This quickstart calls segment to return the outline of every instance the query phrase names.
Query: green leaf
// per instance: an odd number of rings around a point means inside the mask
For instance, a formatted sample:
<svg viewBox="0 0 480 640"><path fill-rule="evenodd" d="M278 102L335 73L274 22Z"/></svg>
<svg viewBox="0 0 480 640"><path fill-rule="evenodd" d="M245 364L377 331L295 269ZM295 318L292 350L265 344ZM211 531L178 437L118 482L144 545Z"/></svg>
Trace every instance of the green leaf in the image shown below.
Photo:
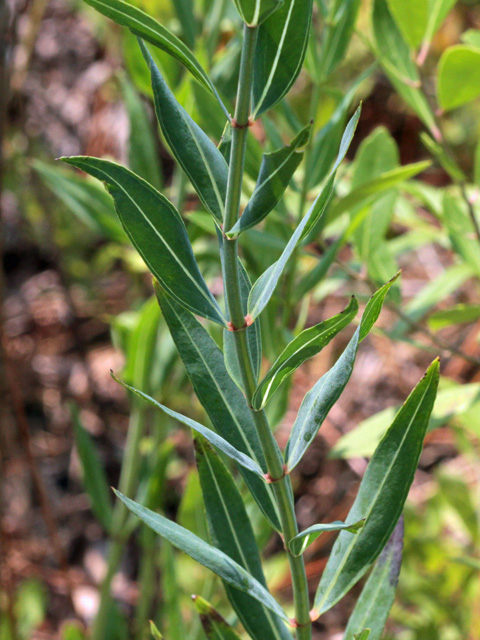
<svg viewBox="0 0 480 640"><path fill-rule="evenodd" d="M299 556L303 554L309 545L313 543L320 535L325 532L345 530L355 535L364 526L365 520L361 520L356 523L350 524L346 524L340 521L324 524L319 524L313 525L298 534L288 542L288 546L291 552L294 556Z"/></svg>
<svg viewBox="0 0 480 640"><path fill-rule="evenodd" d="M414 163L402 166L383 173L379 176L371 180L360 185L332 206L329 215L329 220L334 220L344 213L350 211L353 207L357 206L373 195L377 195L396 186L431 167L431 161L421 161Z"/></svg>
<svg viewBox="0 0 480 640"><path fill-rule="evenodd" d="M355 634L354 638L356 639L354 640L368 640L368 639L370 635L370 629L366 629L361 632L362 633Z"/></svg>
<svg viewBox="0 0 480 640"><path fill-rule="evenodd" d="M320 352L339 332L351 322L358 310L358 303L353 296L348 306L339 314L303 331L287 345L256 389L252 398L252 405L256 411L263 409L285 378L293 373L304 361Z"/></svg>
<svg viewBox="0 0 480 640"><path fill-rule="evenodd" d="M150 69L152 86L154 94L155 109L162 132L175 158L191 181L203 204L213 215L218 225L223 222L228 169L226 161L215 145L178 102L164 80L143 42L139 41L141 49Z"/></svg>
<svg viewBox="0 0 480 640"><path fill-rule="evenodd" d="M454 109L471 101L480 95L480 50L474 47L466 45L455 45L445 50L441 57L438 68L438 76L437 93L440 106L444 111Z"/></svg>
<svg viewBox="0 0 480 640"><path fill-rule="evenodd" d="M365 308L360 325L344 351L333 367L325 374L321 378L306 395L299 409L286 449L286 466L289 472L298 464L319 430L330 410L339 398L348 382L352 373L359 343L367 336L379 316L385 297L399 274L397 274L392 280L387 283L372 296Z"/></svg>
<svg viewBox="0 0 480 640"><path fill-rule="evenodd" d="M127 169L113 162L100 159L81 156L73 156L61 160L81 169L106 183L108 189L114 199L118 215L128 236L154 276L159 280L164 288L181 304L195 313L222 325L226 324L219 307L209 290L198 268L185 226L178 212L170 202L150 185Z"/></svg>
<svg viewBox="0 0 480 640"><path fill-rule="evenodd" d="M359 629L370 627L370 632L369 640L380 640L391 608L393 604L401 566L404 530L403 517L401 517L384 549L378 559L358 599L354 609L349 619L343 640L354 640Z"/></svg>
<svg viewBox="0 0 480 640"><path fill-rule="evenodd" d="M438 311L429 316L428 321L428 325L431 330L436 331L443 329L443 328L457 324L470 323L480 319L480 305L475 305L459 304L447 309Z"/></svg>
<svg viewBox="0 0 480 640"><path fill-rule="evenodd" d="M201 623L207 640L241 640L234 630L213 607L210 603L197 595L192 596L197 611L200 617Z"/></svg>
<svg viewBox="0 0 480 640"><path fill-rule="evenodd" d="M478 276L480 276L480 261L479 242L476 234L476 230L468 212L466 204L459 196L455 197L451 192L446 192L443 200L444 206L442 214L442 220L449 233L453 246L456 251Z"/></svg>
<svg viewBox="0 0 480 640"><path fill-rule="evenodd" d="M243 21L250 27L257 26L264 22L271 14L279 9L285 0L234 0L237 9Z"/></svg>
<svg viewBox="0 0 480 640"><path fill-rule="evenodd" d="M218 549L210 545L186 529L164 517L136 503L119 492L115 491L118 498L125 504L128 509L162 537L166 539L173 545L213 572L234 587L249 594L288 623L289 619L280 606L266 589L240 565Z"/></svg>
<svg viewBox="0 0 480 640"><path fill-rule="evenodd" d="M303 156L302 148L308 141L312 125L303 128L289 145L268 154L264 154L256 186L250 201L239 219L232 229L225 234L230 238L234 238L244 231L254 226L264 219L280 200Z"/></svg>
<svg viewBox="0 0 480 640"><path fill-rule="evenodd" d="M153 621L150 621L150 629L152 636L155 640L164 640L164 638L158 629Z"/></svg>
<svg viewBox="0 0 480 640"><path fill-rule="evenodd" d="M260 314L268 303L279 281L287 262L300 241L305 238L325 210L333 191L335 177L337 169L347 152L351 142L360 116L361 108L359 107L348 123L341 141L338 155L327 182L319 195L292 235L279 260L270 266L256 281L250 293L248 303L248 312L253 320Z"/></svg>
<svg viewBox="0 0 480 640"><path fill-rule="evenodd" d="M439 361L435 360L409 396L376 450L368 466L355 501L345 522L357 522L361 517L367 520L360 534L352 536L342 531L336 541L316 593L314 605L316 612L321 615L339 601L363 575L378 556L391 535L400 516L414 476L422 449L423 441L434 402L439 378Z"/></svg>
<svg viewBox="0 0 480 640"><path fill-rule="evenodd" d="M426 148L437 161L452 178L456 182L466 182L467 178L455 160L445 148L445 147L434 140L426 133L422 132L420 136L422 142Z"/></svg>
<svg viewBox="0 0 480 640"><path fill-rule="evenodd" d="M330 4L329 15L325 21L325 25L321 40L322 44L320 59L322 74L324 78L328 78L340 63L344 56L351 38L360 6L360 0L335 0Z"/></svg>
<svg viewBox="0 0 480 640"><path fill-rule="evenodd" d="M112 378L135 395L166 414L204 436L209 442L238 464L260 477L263 478L264 474L261 468L250 457L239 451L222 437L196 421L166 407L148 395L121 380L112 372Z"/></svg>
<svg viewBox="0 0 480 640"><path fill-rule="evenodd" d="M354 429L346 434L336 443L331 452L332 457L352 458L359 457L370 457L374 451L400 407L396 406L385 409L364 420ZM446 424L453 417L459 418L471 408L480 398L480 383L461 384L438 391L428 430Z"/></svg>
<svg viewBox="0 0 480 640"><path fill-rule="evenodd" d="M164 316L198 398L204 407L217 433L238 450L252 458L262 470L266 472L266 464L253 420L242 393L229 376L225 367L223 353L194 316L179 305L156 285L156 293ZM280 528L275 503L269 486L255 474L240 468L245 481L261 510L276 530Z"/></svg>
<svg viewBox="0 0 480 640"><path fill-rule="evenodd" d="M100 184L95 180L85 176L73 175L71 170L66 170L62 167L51 165L35 159L32 165L43 181L56 197L60 199L81 222L96 233L100 235L123 245L127 242L127 238L120 224L111 199Z"/></svg>
<svg viewBox="0 0 480 640"><path fill-rule="evenodd" d="M397 24L405 40L412 49L416 49L422 42L426 31L430 13L430 0L387 0L389 9Z"/></svg>
<svg viewBox="0 0 480 640"><path fill-rule="evenodd" d="M78 407L73 402L70 406L71 417L74 429L75 442L82 468L84 485L92 507L93 512L106 531L110 532L113 512L109 486L105 473L104 468L99 459L91 437L81 424Z"/></svg>
<svg viewBox="0 0 480 640"><path fill-rule="evenodd" d="M121 82L122 93L128 115L130 128L128 142L128 164L130 169L158 189L162 187L162 174L157 137L147 114L141 98L132 85L126 75L121 75Z"/></svg>
<svg viewBox="0 0 480 640"><path fill-rule="evenodd" d="M480 29L468 29L460 35L463 43L480 49Z"/></svg>
<svg viewBox="0 0 480 640"><path fill-rule="evenodd" d="M456 4L457 0L429 0L429 18L424 37L421 50L418 57L419 64L422 64L428 52L428 49L435 33L441 26L453 6Z"/></svg>
<svg viewBox="0 0 480 640"><path fill-rule="evenodd" d="M259 27L254 64L253 96L254 108L254 118L258 118L261 114L274 106L287 94L301 70L306 52L312 14L312 0L285 0L281 8L274 13Z"/></svg>
<svg viewBox="0 0 480 640"><path fill-rule="evenodd" d="M411 56L410 50L395 22L388 8L386 0L374 0L374 5L372 17L374 36L378 59L390 81L401 97L405 100L431 132L435 139L441 139L441 134L436 124L435 118L424 94L420 88L420 78L418 70Z"/></svg>
<svg viewBox="0 0 480 640"><path fill-rule="evenodd" d="M178 38L165 27L143 11L135 6L122 0L85 0L85 2L101 13L120 25L129 28L132 33L165 51L175 58L189 70L198 82L217 97L228 119L229 115L227 110L221 101L215 88L208 76L188 47Z"/></svg>
<svg viewBox="0 0 480 640"><path fill-rule="evenodd" d="M255 537L242 498L230 473L218 456L207 443L200 438L195 439L196 459L209 526L214 545L240 565L266 588L266 583ZM290 640L291 636L282 622L267 609L249 595L225 585L228 597L241 622L253 640Z"/></svg>

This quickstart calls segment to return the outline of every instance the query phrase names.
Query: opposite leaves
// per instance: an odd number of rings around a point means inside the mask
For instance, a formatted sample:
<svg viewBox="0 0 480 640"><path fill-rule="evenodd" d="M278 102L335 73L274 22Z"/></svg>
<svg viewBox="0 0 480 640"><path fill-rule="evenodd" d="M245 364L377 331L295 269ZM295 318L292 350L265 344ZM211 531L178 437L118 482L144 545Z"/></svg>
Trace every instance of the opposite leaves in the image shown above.
<svg viewBox="0 0 480 640"><path fill-rule="evenodd" d="M89 157L77 156L61 159L65 162L79 168L106 183L107 188L114 199L118 216L128 236L152 273L162 285L180 304L194 313L225 326L226 322L215 299L210 292L198 268L183 220L173 205L151 185L127 169L113 162Z"/></svg>

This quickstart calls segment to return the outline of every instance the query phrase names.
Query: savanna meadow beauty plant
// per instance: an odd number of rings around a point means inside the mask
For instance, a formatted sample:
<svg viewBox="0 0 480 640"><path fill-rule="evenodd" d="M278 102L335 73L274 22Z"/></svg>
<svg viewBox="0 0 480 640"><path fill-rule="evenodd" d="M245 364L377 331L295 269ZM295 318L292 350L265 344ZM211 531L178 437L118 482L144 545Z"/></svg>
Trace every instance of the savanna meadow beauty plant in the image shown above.
<svg viewBox="0 0 480 640"><path fill-rule="evenodd" d="M192 430L197 465L212 543L117 491L117 499L152 530L221 578L228 598L241 625L230 626L203 598L194 598L208 639L290 640L311 640L313 624L371 570L345 631L344 640L380 638L391 606L400 568L403 535L401 513L414 476L437 389L439 365L435 360L407 399L374 452L346 520L316 524L303 531L298 530L290 477L350 379L359 345L371 331L397 274L369 299L356 329L339 359L304 396L284 452L280 449L268 420L265 407L290 375L307 359L315 355L356 318L360 305L353 297L343 312L297 334L278 355L269 370L261 375L262 355L260 317L280 284L289 261L295 261L327 210L334 190L337 170L349 149L361 111L357 109L345 128L336 156L312 202L276 260L251 285L248 265L239 256L239 238L250 231L278 206L299 165L312 133L308 120L288 146L264 154L255 188L243 210L245 153L252 126L287 95L302 67L308 45L312 15L312 0L234 0L244 26L234 112L231 116L212 80L184 42L143 11L121 0L87 0L88 4L135 35L149 71L159 127L175 159L192 184L204 209L210 213L216 228L224 294L223 305L212 295L197 263L181 213L155 187L125 167L108 160L82 156L63 158L65 162L101 180L111 195L124 230L152 274L159 305L200 403L211 421L211 428L168 408L143 392L115 378L133 394ZM221 106L226 125L218 147L178 102L154 60L150 47L157 48L175 58ZM260 553L236 478L238 471L274 534L281 537L290 568L294 602L287 613L270 592L262 568ZM326 531L339 532L312 602L309 596L303 552L316 538ZM107 612L99 613L94 629L94 638L104 638ZM223 329L222 350L208 333L211 322Z"/></svg>

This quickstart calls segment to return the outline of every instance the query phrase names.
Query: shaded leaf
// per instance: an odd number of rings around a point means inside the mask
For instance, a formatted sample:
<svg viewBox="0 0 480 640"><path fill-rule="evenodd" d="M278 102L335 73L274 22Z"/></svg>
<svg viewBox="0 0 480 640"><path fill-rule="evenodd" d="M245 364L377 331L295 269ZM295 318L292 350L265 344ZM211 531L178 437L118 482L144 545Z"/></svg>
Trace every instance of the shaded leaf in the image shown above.
<svg viewBox="0 0 480 640"><path fill-rule="evenodd" d="M198 398L204 407L216 431L238 450L249 456L266 472L266 464L253 420L242 393L231 379L226 370L223 353L194 316L179 305L156 285L156 293L164 316ZM279 530L280 526L274 501L270 488L257 475L240 468L245 481L260 508L275 529Z"/></svg>
<svg viewBox="0 0 480 640"><path fill-rule="evenodd" d="M398 274L373 295L367 304L360 324L344 351L333 367L325 374L321 378L305 396L297 415L286 449L286 465L289 472L298 464L319 430L330 410L339 398L347 384L352 373L359 343L367 336L379 316L385 297L399 274Z"/></svg>
<svg viewBox="0 0 480 640"><path fill-rule="evenodd" d="M267 216L280 200L303 156L302 147L307 143L312 125L307 125L295 138L289 145L270 153L263 155L262 164L255 189L247 206L239 219L232 229L225 234L230 238L234 238L239 234L257 224Z"/></svg>
<svg viewBox="0 0 480 640"><path fill-rule="evenodd" d="M340 521L324 524L315 524L301 532L288 542L288 546L291 552L294 556L298 556L302 555L309 545L313 543L323 532L338 531L345 530L355 535L364 526L365 522L363 519L358 522L350 525Z"/></svg>
<svg viewBox="0 0 480 640"><path fill-rule="evenodd" d="M373 455L360 486L356 499L347 517L346 522L355 522L362 518L366 519L365 527L354 537L342 531L336 541L316 593L314 606L317 613L321 614L329 609L344 596L361 577L379 555L394 529L403 509L419 460L428 423L435 399L439 376L439 361L435 360L407 399Z"/></svg>
<svg viewBox="0 0 480 640"><path fill-rule="evenodd" d="M322 46L320 56L320 62L322 75L325 79L333 72L343 59L353 32L360 5L360 0L334 0L330 5L329 14L325 21L324 31L322 35Z"/></svg>
<svg viewBox="0 0 480 640"><path fill-rule="evenodd" d="M211 604L199 596L195 594L192 598L200 618L203 629L207 640L241 640L234 630L211 605Z"/></svg>
<svg viewBox="0 0 480 640"><path fill-rule="evenodd" d="M289 343L278 357L255 391L252 398L252 405L257 412L265 406L286 377L292 374L304 361L320 352L341 330L349 324L358 311L358 303L353 296L348 306L339 314L303 331Z"/></svg>
<svg viewBox="0 0 480 640"><path fill-rule="evenodd" d="M250 27L259 25L264 21L283 4L284 0L234 0L237 9L243 21Z"/></svg>
<svg viewBox="0 0 480 640"><path fill-rule="evenodd" d="M76 156L61 159L67 163L77 167L105 182L115 202L117 213L128 236L152 273L178 302L195 313L222 325L226 324L219 307L209 290L198 268L183 220L173 205L153 187L124 167L113 162L96 158L81 156Z"/></svg>
<svg viewBox="0 0 480 640"><path fill-rule="evenodd" d="M162 537L166 539L173 545L216 574L234 587L249 594L275 613L288 623L289 619L280 606L266 589L242 567L221 551L210 545L186 529L158 514L136 503L119 492L115 491L118 498L125 504L128 509Z"/></svg>
<svg viewBox="0 0 480 640"><path fill-rule="evenodd" d="M307 46L312 14L312 0L285 0L281 8L271 15L259 28L254 63L253 95L254 109L254 118L258 118L262 113L276 105L288 92L299 74L303 64Z"/></svg>
<svg viewBox="0 0 480 640"><path fill-rule="evenodd" d="M226 189L228 174L228 167L224 158L215 145L178 102L161 75L145 45L139 40L144 57L150 69L152 86L154 94L155 109L162 132L175 158L190 179L203 204L215 217L217 224L221 224L223 220Z"/></svg>

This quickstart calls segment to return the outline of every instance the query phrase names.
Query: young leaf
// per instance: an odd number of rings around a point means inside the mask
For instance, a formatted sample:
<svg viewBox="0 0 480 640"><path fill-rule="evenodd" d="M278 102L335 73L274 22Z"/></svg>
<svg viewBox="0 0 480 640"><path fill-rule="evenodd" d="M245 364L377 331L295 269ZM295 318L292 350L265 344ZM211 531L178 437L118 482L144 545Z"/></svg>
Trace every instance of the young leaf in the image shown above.
<svg viewBox="0 0 480 640"><path fill-rule="evenodd" d="M223 438L211 430L197 422L175 411L168 408L146 394L130 385L122 381L111 372L112 378L135 395L166 414L191 428L196 432L204 436L209 442L228 456L240 465L259 476L263 478L263 471L252 459L231 445Z"/></svg>
<svg viewBox="0 0 480 640"><path fill-rule="evenodd" d="M464 45L455 45L445 50L441 57L438 68L438 86L437 91L440 107L445 111L456 108L471 101L480 95L480 50L475 47Z"/></svg>
<svg viewBox="0 0 480 640"><path fill-rule="evenodd" d="M233 629L212 606L211 604L199 596L195 594L192 598L200 618L203 629L207 640L241 640Z"/></svg>
<svg viewBox="0 0 480 640"><path fill-rule="evenodd" d="M174 206L162 195L146 182L121 165L105 160L81 156L73 156L61 160L81 169L106 183L108 189L115 201L117 213L128 236L152 273L178 302L195 313L222 325L226 324L218 305L208 288L198 268L184 223Z"/></svg>
<svg viewBox="0 0 480 640"><path fill-rule="evenodd" d="M257 280L251 290L248 302L248 311L253 320L263 311L269 301L288 260L299 242L306 237L311 229L326 209L333 191L336 170L345 156L352 140L360 116L361 108L359 107L348 123L341 141L338 155L327 182L319 195L292 235L279 260L271 265Z"/></svg>
<svg viewBox="0 0 480 640"><path fill-rule="evenodd" d="M92 440L89 434L83 427L80 421L79 411L77 405L71 404L71 416L74 429L75 441L83 472L83 480L87 494L90 500L93 512L106 531L110 531L112 520L113 511L110 497L111 495L104 469L99 459Z"/></svg>
<svg viewBox="0 0 480 640"><path fill-rule="evenodd" d="M255 410L260 410L265 406L286 377L292 374L304 361L320 352L341 330L349 324L358 311L358 303L353 296L350 303L341 313L310 328L305 330L292 340L282 352L255 391L252 398L252 405Z"/></svg>
<svg viewBox="0 0 480 640"><path fill-rule="evenodd" d="M164 316L198 398L204 407L216 431L238 450L252 458L262 470L266 472L266 464L253 420L241 392L227 373L222 352L195 317L178 304L156 284L156 293ZM240 471L259 507L275 529L279 530L280 526L275 504L270 488L264 481L242 467Z"/></svg>
<svg viewBox="0 0 480 640"><path fill-rule="evenodd" d="M369 640L380 640L386 622L393 603L401 566L404 530L403 517L401 517L384 549L378 559L362 591L348 622L343 640L353 640L357 637L354 633L365 627L370 627Z"/></svg>
<svg viewBox="0 0 480 640"><path fill-rule="evenodd" d="M153 18L137 7L122 0L85 0L89 5L121 26L129 28L132 33L165 51L185 66L192 74L199 83L216 96L229 120L229 113L220 99L214 86L206 73L188 47L176 36Z"/></svg>
<svg viewBox="0 0 480 640"><path fill-rule="evenodd" d="M237 9L243 21L250 27L258 26L264 21L283 4L284 0L234 0Z"/></svg>
<svg viewBox="0 0 480 640"><path fill-rule="evenodd" d="M249 594L288 623L289 619L280 606L266 589L242 567L220 550L210 545L186 529L164 517L140 505L119 492L115 491L116 495L126 506L130 511L161 536L166 539L173 545L213 572L234 587Z"/></svg>
<svg viewBox="0 0 480 640"><path fill-rule="evenodd" d="M226 234L229 238L233 238L244 231L254 226L264 219L280 200L303 156L302 147L307 143L312 125L307 125L295 138L289 145L270 153L263 155L262 164L254 192L247 206L236 224Z"/></svg>
<svg viewBox="0 0 480 640"><path fill-rule="evenodd" d="M209 527L214 544L246 570L266 588L267 587L255 538L242 498L230 473L219 457L202 438L195 438L196 459ZM253 640L290 640L291 636L282 622L267 609L249 595L225 585L228 597L240 620Z"/></svg>
<svg viewBox="0 0 480 640"><path fill-rule="evenodd" d="M359 343L367 336L379 316L386 294L397 278L399 274L377 291L368 302L364 311L360 325L344 351L333 367L325 374L321 378L306 395L299 409L286 449L286 466L290 472L300 461L308 447L315 437L327 415L342 393L351 376Z"/></svg>
<svg viewBox="0 0 480 640"><path fill-rule="evenodd" d="M154 94L155 109L161 129L175 158L190 179L202 202L213 215L218 225L222 223L224 215L224 208L228 169L226 161L215 145L178 102L161 75L145 44L140 40L140 47L150 69L152 86Z"/></svg>
<svg viewBox="0 0 480 640"><path fill-rule="evenodd" d="M307 46L312 14L312 0L285 0L281 8L274 12L259 28L254 65L253 97L254 105L254 118L258 118L262 113L276 105L288 92L299 74L305 57Z"/></svg>
<svg viewBox="0 0 480 640"><path fill-rule="evenodd" d="M423 441L434 402L439 378L439 364L437 359L431 365L423 378L409 396L376 450L368 466L355 501L347 517L347 522L355 522L362 518L366 519L365 526L356 537L342 531L335 543L315 596L314 608L320 616L342 598L361 577L378 556L392 533L400 516L414 476L422 449Z"/></svg>
<svg viewBox="0 0 480 640"><path fill-rule="evenodd" d="M288 546L291 552L294 556L298 556L302 555L309 545L315 541L323 532L346 530L355 535L364 526L365 520L361 520L356 523L350 524L350 525L340 521L324 524L319 524L313 525L298 534L288 542Z"/></svg>

